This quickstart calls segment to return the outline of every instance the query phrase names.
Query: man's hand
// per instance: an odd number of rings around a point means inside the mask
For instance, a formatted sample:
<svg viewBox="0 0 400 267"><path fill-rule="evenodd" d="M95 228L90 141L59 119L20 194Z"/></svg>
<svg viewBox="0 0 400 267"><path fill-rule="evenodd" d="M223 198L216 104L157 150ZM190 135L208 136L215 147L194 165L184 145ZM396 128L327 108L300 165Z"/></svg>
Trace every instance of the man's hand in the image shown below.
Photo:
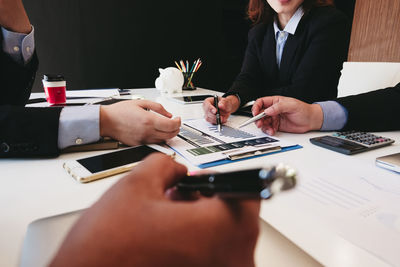
<svg viewBox="0 0 400 267"><path fill-rule="evenodd" d="M179 132L181 122L180 118L171 119L172 115L164 109L162 105L157 103L145 100L134 100L130 101L124 101L108 106L101 106L100 113L100 135L103 137L111 137L127 145L132 146L145 143L158 143L176 136Z"/></svg>
<svg viewBox="0 0 400 267"><path fill-rule="evenodd" d="M29 34L31 31L31 24L25 10L21 0L0 0L0 25L8 30L15 32Z"/></svg>
<svg viewBox="0 0 400 267"><path fill-rule="evenodd" d="M237 200L225 201L217 197L209 198L201 197L197 200L187 201L173 201L165 193L181 179L187 172L186 168L165 155L153 154L136 167L130 174L121 180L103 195L98 202L86 211L71 230L50 266L232 266L254 266L253 255L258 233L258 217L260 204L258 200Z"/></svg>
<svg viewBox="0 0 400 267"><path fill-rule="evenodd" d="M221 123L226 123L231 113L235 112L239 107L240 103L239 104L239 99L235 96L231 95L225 98L223 98L219 97L219 104L218 104L220 111L221 119ZM211 123L216 124L216 116L217 110L215 106L214 105L214 99L215 98L211 97L204 100L203 104L204 116L206 120L207 121Z"/></svg>
<svg viewBox="0 0 400 267"><path fill-rule="evenodd" d="M253 106L252 112L254 116L264 111L268 116L256 122L257 127L262 129L262 131L270 135L274 135L278 131L297 133L303 133L308 131L321 129L323 121L323 113L321 107L317 104L308 104L294 98L278 96L274 96L270 97L266 97L258 99Z"/></svg>

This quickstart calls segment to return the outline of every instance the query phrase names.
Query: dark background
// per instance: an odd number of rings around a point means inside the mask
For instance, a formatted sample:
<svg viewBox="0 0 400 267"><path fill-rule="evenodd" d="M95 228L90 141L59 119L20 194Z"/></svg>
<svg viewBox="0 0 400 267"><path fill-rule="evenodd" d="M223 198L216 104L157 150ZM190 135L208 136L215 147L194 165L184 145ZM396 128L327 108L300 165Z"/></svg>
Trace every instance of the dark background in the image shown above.
<svg viewBox="0 0 400 267"><path fill-rule="evenodd" d="M199 57L204 61L203 66L194 78L195 85L220 91L226 91L239 71L246 45L247 35L250 25L245 12L248 0L207 0L195 1L189 0L153 1L115 0L111 1L97 0L24 0L24 4L35 30L36 47L40 64L33 91L42 91L41 78L44 73L62 74L66 77L68 90L95 88L145 88L154 87L154 82L158 74L158 68L174 66L174 60L187 59L192 62ZM355 0L337 0L337 6L352 17Z"/></svg>

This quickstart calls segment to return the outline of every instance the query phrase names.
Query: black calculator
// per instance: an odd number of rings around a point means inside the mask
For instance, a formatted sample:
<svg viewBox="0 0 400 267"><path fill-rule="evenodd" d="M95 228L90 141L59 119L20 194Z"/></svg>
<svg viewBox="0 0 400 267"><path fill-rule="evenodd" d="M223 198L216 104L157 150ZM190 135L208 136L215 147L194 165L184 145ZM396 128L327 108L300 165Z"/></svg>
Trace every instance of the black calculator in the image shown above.
<svg viewBox="0 0 400 267"><path fill-rule="evenodd" d="M349 155L358 153L370 150L384 146L389 145L395 142L393 139L387 138L382 136L378 136L370 133L365 132L353 131L348 131L346 132L339 132L329 135L313 138L310 139L310 142L316 145L341 153Z"/></svg>

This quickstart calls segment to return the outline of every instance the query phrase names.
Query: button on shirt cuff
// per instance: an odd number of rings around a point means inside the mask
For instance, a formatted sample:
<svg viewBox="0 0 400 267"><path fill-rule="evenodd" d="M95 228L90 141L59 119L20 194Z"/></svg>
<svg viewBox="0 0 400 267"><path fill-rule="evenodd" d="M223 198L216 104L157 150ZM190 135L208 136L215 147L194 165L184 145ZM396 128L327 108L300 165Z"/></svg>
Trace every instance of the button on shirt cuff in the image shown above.
<svg viewBox="0 0 400 267"><path fill-rule="evenodd" d="M320 105L323 111L323 124L320 130L323 131L329 131L340 130L346 125L348 116L348 111L341 105L338 102L334 101L326 101L322 102L316 102L316 104Z"/></svg>
<svg viewBox="0 0 400 267"><path fill-rule="evenodd" d="M3 51L7 54L15 61L21 64L25 64L29 62L33 55L35 49L34 38L34 28L32 25L32 31L28 34L19 33L6 30L5 28L1 28L3 36Z"/></svg>
<svg viewBox="0 0 400 267"><path fill-rule="evenodd" d="M92 106L72 107L66 107L62 109L60 116L59 126L58 141L58 148L63 149L70 146L86 144L96 142L100 139L100 127L99 123L100 115L100 105L90 105Z"/></svg>

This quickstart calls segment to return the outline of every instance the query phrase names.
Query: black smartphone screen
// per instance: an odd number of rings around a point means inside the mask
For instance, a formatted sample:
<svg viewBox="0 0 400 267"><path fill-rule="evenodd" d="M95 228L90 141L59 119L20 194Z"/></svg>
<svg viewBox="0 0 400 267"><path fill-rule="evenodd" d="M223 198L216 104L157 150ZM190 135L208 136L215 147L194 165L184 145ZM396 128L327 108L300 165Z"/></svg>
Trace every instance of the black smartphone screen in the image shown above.
<svg viewBox="0 0 400 267"><path fill-rule="evenodd" d="M202 101L205 100L207 98L212 97L212 95L197 95L193 96L184 96L183 98L185 103L186 102Z"/></svg>
<svg viewBox="0 0 400 267"><path fill-rule="evenodd" d="M154 152L159 152L151 147L145 146L139 146L119 151L104 154L92 157L81 159L77 161L92 173L95 173L107 170L121 166L133 163L140 161L148 155Z"/></svg>

